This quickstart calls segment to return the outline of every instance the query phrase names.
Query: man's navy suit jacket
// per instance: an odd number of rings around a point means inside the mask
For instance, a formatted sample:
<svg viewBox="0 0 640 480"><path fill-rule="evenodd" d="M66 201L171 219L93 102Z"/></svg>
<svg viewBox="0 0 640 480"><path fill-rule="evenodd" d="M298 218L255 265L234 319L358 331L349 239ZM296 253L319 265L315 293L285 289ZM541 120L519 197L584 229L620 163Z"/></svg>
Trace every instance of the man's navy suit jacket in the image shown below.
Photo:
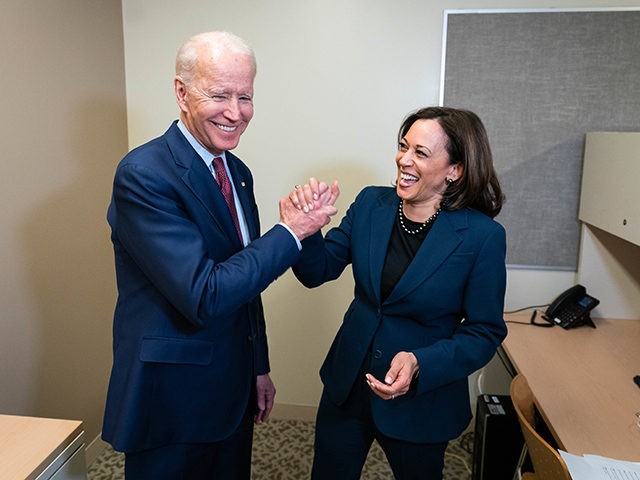
<svg viewBox="0 0 640 480"><path fill-rule="evenodd" d="M113 330L113 366L108 391L102 436L119 451L132 452L169 444L209 442L224 439L237 428L248 405L255 376L269 372L267 345L260 293L298 259L300 254L294 238L283 226L277 225L261 236L251 173L244 163L227 151L226 158L246 220L251 242L243 249L223 197L207 166L179 130L175 122L164 135L130 152L120 163L115 174L112 199L107 217L112 230L118 291Z"/></svg>
<svg viewBox="0 0 640 480"><path fill-rule="evenodd" d="M302 257L294 267L294 273L305 286L313 287L338 277L350 263L355 282L355 294L320 372L328 396L337 405L344 403L356 382L365 382L358 375L369 352L371 359L364 369L383 381L392 359L400 351L414 352L421 369L414 389L390 402L371 395L372 418L381 432L396 439L422 443L443 442L457 437L467 426L471 417L467 376L489 362L507 332L503 317L503 310L506 279L505 259L506 241L503 227L484 214L468 209L441 212L407 269L387 298L381 302L381 283L383 267L399 203L395 189L390 187L367 187L359 194L338 226L328 231L324 239L320 233L303 240Z"/></svg>

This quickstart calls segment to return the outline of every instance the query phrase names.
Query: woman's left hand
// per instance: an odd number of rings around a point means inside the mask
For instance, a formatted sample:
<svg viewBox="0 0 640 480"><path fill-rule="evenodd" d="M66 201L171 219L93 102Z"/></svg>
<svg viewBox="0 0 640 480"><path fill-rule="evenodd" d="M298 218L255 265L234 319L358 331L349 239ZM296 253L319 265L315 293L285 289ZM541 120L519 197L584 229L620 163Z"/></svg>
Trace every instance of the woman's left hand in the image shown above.
<svg viewBox="0 0 640 480"><path fill-rule="evenodd" d="M322 205L334 205L340 193L337 180L330 186L325 183L320 181L312 176L305 185L296 185L289 195L290 201L297 209L302 210L306 213Z"/></svg>
<svg viewBox="0 0 640 480"><path fill-rule="evenodd" d="M394 357L391 362L390 368L386 374L383 382L377 379L371 374L367 373L365 376L369 386L374 393L385 400L392 400L407 393L410 387L412 380L419 370L418 362L414 354L410 352L399 352Z"/></svg>

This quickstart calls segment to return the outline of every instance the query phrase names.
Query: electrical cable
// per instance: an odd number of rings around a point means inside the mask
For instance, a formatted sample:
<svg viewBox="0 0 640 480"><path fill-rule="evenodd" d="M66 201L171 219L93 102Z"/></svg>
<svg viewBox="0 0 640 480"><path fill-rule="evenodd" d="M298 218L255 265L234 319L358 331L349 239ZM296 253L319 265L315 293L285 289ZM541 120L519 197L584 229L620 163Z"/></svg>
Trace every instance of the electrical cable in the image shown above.
<svg viewBox="0 0 640 480"><path fill-rule="evenodd" d="M538 312L537 308L542 307L546 307L551 304L544 304L542 305L536 305L525 307L519 309L503 312L506 314L510 314L526 310L533 308L533 309L529 322L523 322L511 320L506 320L505 323L521 324L526 325L534 325L532 326L547 328L555 326L555 324L548 320L544 313L540 316L547 321L544 323L536 322L535 320Z"/></svg>
<svg viewBox="0 0 640 480"><path fill-rule="evenodd" d="M515 313L533 308L537 308L546 307L550 305L548 302L547 304L537 305L533 305L513 310L508 311L504 311L505 314L510 314Z"/></svg>

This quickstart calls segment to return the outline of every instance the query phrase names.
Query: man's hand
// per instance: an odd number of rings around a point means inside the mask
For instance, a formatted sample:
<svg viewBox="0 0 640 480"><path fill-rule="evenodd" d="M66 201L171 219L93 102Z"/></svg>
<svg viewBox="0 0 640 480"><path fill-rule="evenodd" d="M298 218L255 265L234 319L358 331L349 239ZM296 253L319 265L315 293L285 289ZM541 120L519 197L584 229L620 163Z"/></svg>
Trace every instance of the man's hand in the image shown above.
<svg viewBox="0 0 640 480"><path fill-rule="evenodd" d="M297 186L289 195L280 201L280 221L288 226L300 240L305 238L315 233L321 228L329 223L330 217L336 214L338 210L333 206L340 193L337 181L329 188L324 182L320 182L313 177L305 186Z"/></svg>
<svg viewBox="0 0 640 480"><path fill-rule="evenodd" d="M256 376L257 411L254 417L255 424L259 424L264 422L268 419L274 404L275 393L276 393L275 387L268 374Z"/></svg>

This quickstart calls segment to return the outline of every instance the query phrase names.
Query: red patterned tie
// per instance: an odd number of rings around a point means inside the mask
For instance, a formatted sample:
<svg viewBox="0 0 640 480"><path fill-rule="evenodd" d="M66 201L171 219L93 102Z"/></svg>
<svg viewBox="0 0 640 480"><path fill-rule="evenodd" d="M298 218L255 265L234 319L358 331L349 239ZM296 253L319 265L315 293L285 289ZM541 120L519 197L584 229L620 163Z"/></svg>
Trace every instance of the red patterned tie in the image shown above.
<svg viewBox="0 0 640 480"><path fill-rule="evenodd" d="M234 200L232 188L230 180L226 172L223 161L221 157L215 157L213 161L213 166L217 181L230 212L239 238L242 243L242 236Z"/></svg>

